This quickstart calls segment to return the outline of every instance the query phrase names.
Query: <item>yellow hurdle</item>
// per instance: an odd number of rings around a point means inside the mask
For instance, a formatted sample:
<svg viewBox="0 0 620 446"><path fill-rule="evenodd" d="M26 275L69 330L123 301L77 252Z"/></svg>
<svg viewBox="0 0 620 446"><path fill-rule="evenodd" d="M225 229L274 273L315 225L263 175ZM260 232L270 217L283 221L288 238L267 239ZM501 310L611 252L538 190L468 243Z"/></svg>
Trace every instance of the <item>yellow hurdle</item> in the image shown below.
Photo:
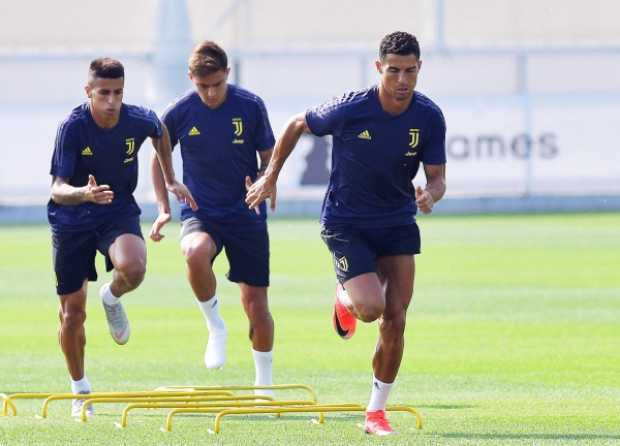
<svg viewBox="0 0 620 446"><path fill-rule="evenodd" d="M310 407L286 407L275 409L280 413L326 412L365 412L366 408L360 405L335 405L318 405ZM267 408L248 408L246 409L227 409L217 414L214 424L214 432L218 434L221 430L221 423L224 416L238 414L245 414L276 413ZM416 419L416 427L418 430L422 429L422 417L414 408L403 406L392 405L386 407L385 411L398 411L411 413Z"/></svg>
<svg viewBox="0 0 620 446"><path fill-rule="evenodd" d="M343 412L365 412L365 407L358 404L318 404L309 406L287 407L277 407L277 402L273 402L273 408L267 407L231 408L220 411L216 416L214 424L214 432L218 434L221 430L221 425L223 417L230 415L241 414L308 413ZM163 430L168 431L172 431L172 420L174 416L179 413L215 413L214 409L185 408L173 409L168 415ZM408 412L416 417L416 429L422 429L422 416L412 407L391 405L386 407L386 411L395 411ZM270 404L266 403L260 406L267 406ZM321 417L318 422L323 422Z"/></svg>
<svg viewBox="0 0 620 446"><path fill-rule="evenodd" d="M58 393L52 394L48 394L43 404L40 416L43 418L47 418L50 403L54 401L74 399L114 398L125 398L125 402L129 402L133 399L138 398L164 398L185 397L189 399L193 397L210 396L231 396L233 392L221 391L137 391L135 392L96 392L88 394Z"/></svg>
<svg viewBox="0 0 620 446"><path fill-rule="evenodd" d="M4 393L0 393L0 399L1 397L3 401L2 403L2 407L1 416L8 416L8 409L10 406L13 413L13 416L16 416L17 411L15 405L9 400L10 396Z"/></svg>
<svg viewBox="0 0 620 446"><path fill-rule="evenodd" d="M236 402L232 401L227 403L222 401L218 402L199 403L189 402L184 405L166 402L156 403L131 403L124 408L121 415L121 421L116 426L123 428L127 427L128 421L128 415L131 410L138 409L179 409L183 408L212 409L212 413L217 413L225 409L233 407L265 407L263 406L313 405L316 403L311 400L283 400L281 401L259 401L255 402L245 401L240 401Z"/></svg>
<svg viewBox="0 0 620 446"><path fill-rule="evenodd" d="M114 392L98 392L87 394L59 393L20 393L8 394L0 393L2 400L2 416L8 416L10 411L17 416L17 410L14 399L44 399L40 417L47 418L50 403L57 400L84 399L81 415L81 421L87 421L86 409L89 405L111 403L129 403L122 411L120 427L127 427L129 411L136 409L172 409L168 414L162 431L171 431L174 415L184 413L211 413L216 414L213 431L219 434L224 417L239 414L275 414L279 416L284 413L318 413L320 423L324 423L324 414L330 412L365 412L365 407L359 404L340 403L328 404L318 404L316 394L310 386L299 384L281 384L261 386L237 385L211 386L167 386L148 391ZM232 392L248 390L292 390L295 389L305 390L311 398L305 400L276 400L271 396L255 394L236 394ZM416 429L422 429L423 420L417 410L411 407L399 405L386 406L386 411L397 412L408 412L416 418Z"/></svg>
<svg viewBox="0 0 620 446"><path fill-rule="evenodd" d="M85 398L83 394L61 393L48 392L44 393L23 392L23 393L4 394L0 392L0 397L3 400L1 416L8 416L9 407L15 417L17 414L17 409L14 400L21 399L46 399L53 397L50 402L57 399L72 399L76 398L81 399ZM208 391L178 391L174 393L162 390L157 392L151 391L119 392L99 392L88 394L89 397L95 395L104 397L111 396L125 396L130 394L138 397L150 395L154 393L161 394L167 396L184 395L188 394L195 395L213 394L214 395L232 395L232 392L226 391L220 391L216 392ZM41 415L45 418L47 415L47 407ZM63 396L57 398L55 396Z"/></svg>
<svg viewBox="0 0 620 446"><path fill-rule="evenodd" d="M314 412L319 414L319 422L323 424L324 418L323 408L340 407L356 410L365 408L358 404L348 403L333 405L327 404L323 405L319 405L314 402L311 404L295 404L295 401L291 401L286 405L282 405L280 401L275 401L271 403L265 403L252 407L235 409L221 408L218 410L213 409L187 408L180 408L172 410L168 415L166 419L165 426L161 429L164 431L172 431L172 420L175 415L181 413L217 413L218 415L229 410L233 410L237 413L265 413L278 415L289 412ZM254 412L254 409L264 409L264 411ZM236 412L238 410L241 412Z"/></svg>
<svg viewBox="0 0 620 446"><path fill-rule="evenodd" d="M206 386L194 386L190 385L184 386L164 386L156 388L155 391L170 390L192 389L196 391L217 390L233 391L242 390L289 390L296 389L305 390L311 397L314 402L317 402L317 396L312 387L302 384L278 384L274 385L262 385L257 386L243 385Z"/></svg>
<svg viewBox="0 0 620 446"><path fill-rule="evenodd" d="M124 398L114 398L110 397L104 398L98 397L85 399L81 410L81 414L80 418L82 422L88 421L87 414L87 406L92 404L129 403L177 403L177 407L183 404L182 408L187 404L202 402L217 402L222 407L221 401L225 406L227 402L254 400L260 400L265 402L274 400L271 396L248 395L215 395L212 393L204 396L180 397L146 397Z"/></svg>
<svg viewBox="0 0 620 446"><path fill-rule="evenodd" d="M43 399L48 397L54 393L33 393L23 392L25 393L4 394L0 394L3 399L3 403L2 416L8 416L8 408L10 407L15 417L17 414L17 409L13 400L20 399Z"/></svg>

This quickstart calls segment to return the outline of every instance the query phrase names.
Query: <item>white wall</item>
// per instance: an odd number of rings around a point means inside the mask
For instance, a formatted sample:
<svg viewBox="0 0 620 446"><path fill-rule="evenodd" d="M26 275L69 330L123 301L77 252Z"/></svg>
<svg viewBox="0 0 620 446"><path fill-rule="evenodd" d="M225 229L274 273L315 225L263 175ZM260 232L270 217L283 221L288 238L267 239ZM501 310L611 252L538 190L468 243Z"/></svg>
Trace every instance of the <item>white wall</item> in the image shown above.
<svg viewBox="0 0 620 446"><path fill-rule="evenodd" d="M187 0L194 40L216 39L229 48L236 45L258 48L304 45L314 47L353 46L375 49L379 38L392 30L400 29L413 31L427 48L435 43L436 0L324 0L302 1L278 0ZM620 33L617 18L620 14L620 2L613 0L482 0L443 0L445 13L445 38L448 45L463 46L532 45L536 46L620 44ZM3 0L0 4L0 52L30 49L57 49L72 50L121 48L125 51L144 51L150 48L156 35L155 22L158 0L59 0L51 1L29 0ZM232 5L239 5L229 14L225 14ZM168 3L181 0L160 0Z"/></svg>
<svg viewBox="0 0 620 446"><path fill-rule="evenodd" d="M447 44L460 46L483 45L523 45L546 46L569 45L589 45L604 42L608 44L620 44L620 28L617 22L617 18L620 11L620 3L614 0L590 0L586 2L575 0L445 0Z"/></svg>
<svg viewBox="0 0 620 446"><path fill-rule="evenodd" d="M620 194L620 51L603 49L619 41L620 27L611 25L620 10L620 2L602 0L587 2L565 1L445 0L447 44L456 45L481 44L485 46L567 44L581 46L599 42L589 51L530 52L524 63L516 53L433 51L435 7L434 0L374 2L318 0L294 3L277 0L245 1L215 33L212 29L231 2L188 0L194 38L214 38L228 44L239 43L250 57L262 48L271 53L242 59L241 84L265 98L276 134L288 116L348 90L360 88L377 81L372 62L380 36L393 28L415 29L421 39L424 64L418 89L440 103L448 122L449 196L521 195L525 193ZM157 98L156 76L143 51L133 57L128 51L149 49L154 37L155 0L94 2L62 0L47 2L24 0L20 2L0 2L0 131L3 137L0 171L0 204L44 202L49 190L49 164L57 123L82 99L89 56L49 54L61 47L95 55L105 53L122 57L127 69L126 102L149 105L160 112L171 98ZM299 186L312 141L303 139L283 172L281 195L292 197L320 197L325 186ZM141 153L141 178L138 195L142 198L151 198L145 160L150 148L148 142ZM530 139L532 153L528 160L518 155ZM41 53L23 55L34 44ZM492 153L488 154L489 137L495 137ZM182 66L178 77L186 76ZM38 15L29 14L36 6Z"/></svg>

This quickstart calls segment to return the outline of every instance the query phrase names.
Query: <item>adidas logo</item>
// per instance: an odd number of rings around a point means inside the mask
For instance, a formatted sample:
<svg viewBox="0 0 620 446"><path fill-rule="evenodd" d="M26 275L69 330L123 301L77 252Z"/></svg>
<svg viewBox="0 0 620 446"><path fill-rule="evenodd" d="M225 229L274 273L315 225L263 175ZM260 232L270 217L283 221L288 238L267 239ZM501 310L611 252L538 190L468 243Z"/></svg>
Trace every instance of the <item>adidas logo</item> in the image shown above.
<svg viewBox="0 0 620 446"><path fill-rule="evenodd" d="M88 146L82 150L81 153L82 156L93 156L93 154L92 149Z"/></svg>
<svg viewBox="0 0 620 446"><path fill-rule="evenodd" d="M371 140L372 139L369 131L367 130L365 130L363 131L356 136L360 139L369 140Z"/></svg>
<svg viewBox="0 0 620 446"><path fill-rule="evenodd" d="M195 127L192 127L188 133L189 136L196 136L201 134L199 130L194 126Z"/></svg>

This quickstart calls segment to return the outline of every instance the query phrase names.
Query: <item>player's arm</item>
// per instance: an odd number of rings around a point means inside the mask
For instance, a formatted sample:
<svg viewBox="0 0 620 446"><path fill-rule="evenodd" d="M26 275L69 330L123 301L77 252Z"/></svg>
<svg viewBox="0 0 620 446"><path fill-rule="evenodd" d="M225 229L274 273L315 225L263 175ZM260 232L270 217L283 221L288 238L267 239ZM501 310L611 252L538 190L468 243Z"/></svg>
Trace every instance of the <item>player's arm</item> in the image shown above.
<svg viewBox="0 0 620 446"><path fill-rule="evenodd" d="M180 202L188 204L193 210L197 210L197 205L192 195L185 185L176 180L172 162L172 153L169 135L166 126L162 124L162 133L161 137L152 137L151 140L156 153L156 157L158 161L160 175L163 180L166 190L174 194ZM160 176L153 173L154 187L155 185L155 178ZM154 169L152 162L152 170Z"/></svg>
<svg viewBox="0 0 620 446"><path fill-rule="evenodd" d="M284 130L276 142L271 158L264 173L248 190L246 197L246 202L250 208L254 208L269 197L272 210L275 209L276 201L276 185L277 179L285 161L292 151L303 133L311 133L306 120L304 113L292 117L286 125Z"/></svg>
<svg viewBox="0 0 620 446"><path fill-rule="evenodd" d="M260 165L257 174L257 178L259 178L265 174L267 168L273 154L273 148L270 149L261 151L259 151L259 153Z"/></svg>
<svg viewBox="0 0 620 446"><path fill-rule="evenodd" d="M158 210L158 215L151 228L148 236L154 241L159 241L165 237L161 232L162 228L171 220L171 213L168 192L169 191L175 194L179 200L189 204L192 209L196 210L197 206L191 194L184 184L176 182L172 164L171 147L169 135L166 127L162 123L162 136L159 138L152 138L153 146L155 150L152 152L150 168L151 174Z"/></svg>
<svg viewBox="0 0 620 446"><path fill-rule="evenodd" d="M426 213L430 213L435 203L441 199L444 195L446 190L445 171L445 164L435 165L430 165L424 164L424 169L427 181L425 188L423 190L419 185L416 189L416 203L421 212Z"/></svg>
<svg viewBox="0 0 620 446"><path fill-rule="evenodd" d="M273 152L273 148L265 150L259 152L260 166L257 172L256 179L257 180L263 176L270 160ZM245 176L245 183L246 191L250 190L253 184L252 180L250 176ZM260 213L259 207L253 207L258 216Z"/></svg>
<svg viewBox="0 0 620 446"><path fill-rule="evenodd" d="M158 215L151 228L148 236L154 241L159 241L165 236L161 233L161 229L171 220L171 215L170 204L165 182L156 151L152 152L150 168L151 174L157 206L158 206Z"/></svg>
<svg viewBox="0 0 620 446"><path fill-rule="evenodd" d="M88 183L84 186L80 187L76 187L69 184L68 179L64 177L54 176L52 180L51 193L51 199L56 203L62 205L76 205L88 202L105 205L110 204L114 197L114 192L110 189L109 185L97 185L94 175L89 175Z"/></svg>

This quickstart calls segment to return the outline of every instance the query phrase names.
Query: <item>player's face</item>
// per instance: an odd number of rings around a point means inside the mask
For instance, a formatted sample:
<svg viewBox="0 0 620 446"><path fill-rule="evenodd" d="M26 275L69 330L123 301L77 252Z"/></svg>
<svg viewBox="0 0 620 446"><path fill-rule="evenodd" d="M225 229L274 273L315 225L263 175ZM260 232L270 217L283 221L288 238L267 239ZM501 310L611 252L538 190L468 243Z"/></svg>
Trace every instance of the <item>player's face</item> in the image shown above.
<svg viewBox="0 0 620 446"><path fill-rule="evenodd" d="M229 67L215 72L205 76L197 76L190 73L189 77L196 89L202 101L210 108L217 108L223 103L226 98L227 88L227 80L229 72Z"/></svg>
<svg viewBox="0 0 620 446"><path fill-rule="evenodd" d="M99 78L92 78L86 88L87 97L89 97L92 109L95 114L105 119L113 119L119 116L122 103L124 84L124 78L109 79Z"/></svg>
<svg viewBox="0 0 620 446"><path fill-rule="evenodd" d="M387 54L383 59L376 62L377 69L381 76L381 83L384 90L388 95L397 101L406 101L411 98L417 82L418 75L422 62L416 55L405 55Z"/></svg>

